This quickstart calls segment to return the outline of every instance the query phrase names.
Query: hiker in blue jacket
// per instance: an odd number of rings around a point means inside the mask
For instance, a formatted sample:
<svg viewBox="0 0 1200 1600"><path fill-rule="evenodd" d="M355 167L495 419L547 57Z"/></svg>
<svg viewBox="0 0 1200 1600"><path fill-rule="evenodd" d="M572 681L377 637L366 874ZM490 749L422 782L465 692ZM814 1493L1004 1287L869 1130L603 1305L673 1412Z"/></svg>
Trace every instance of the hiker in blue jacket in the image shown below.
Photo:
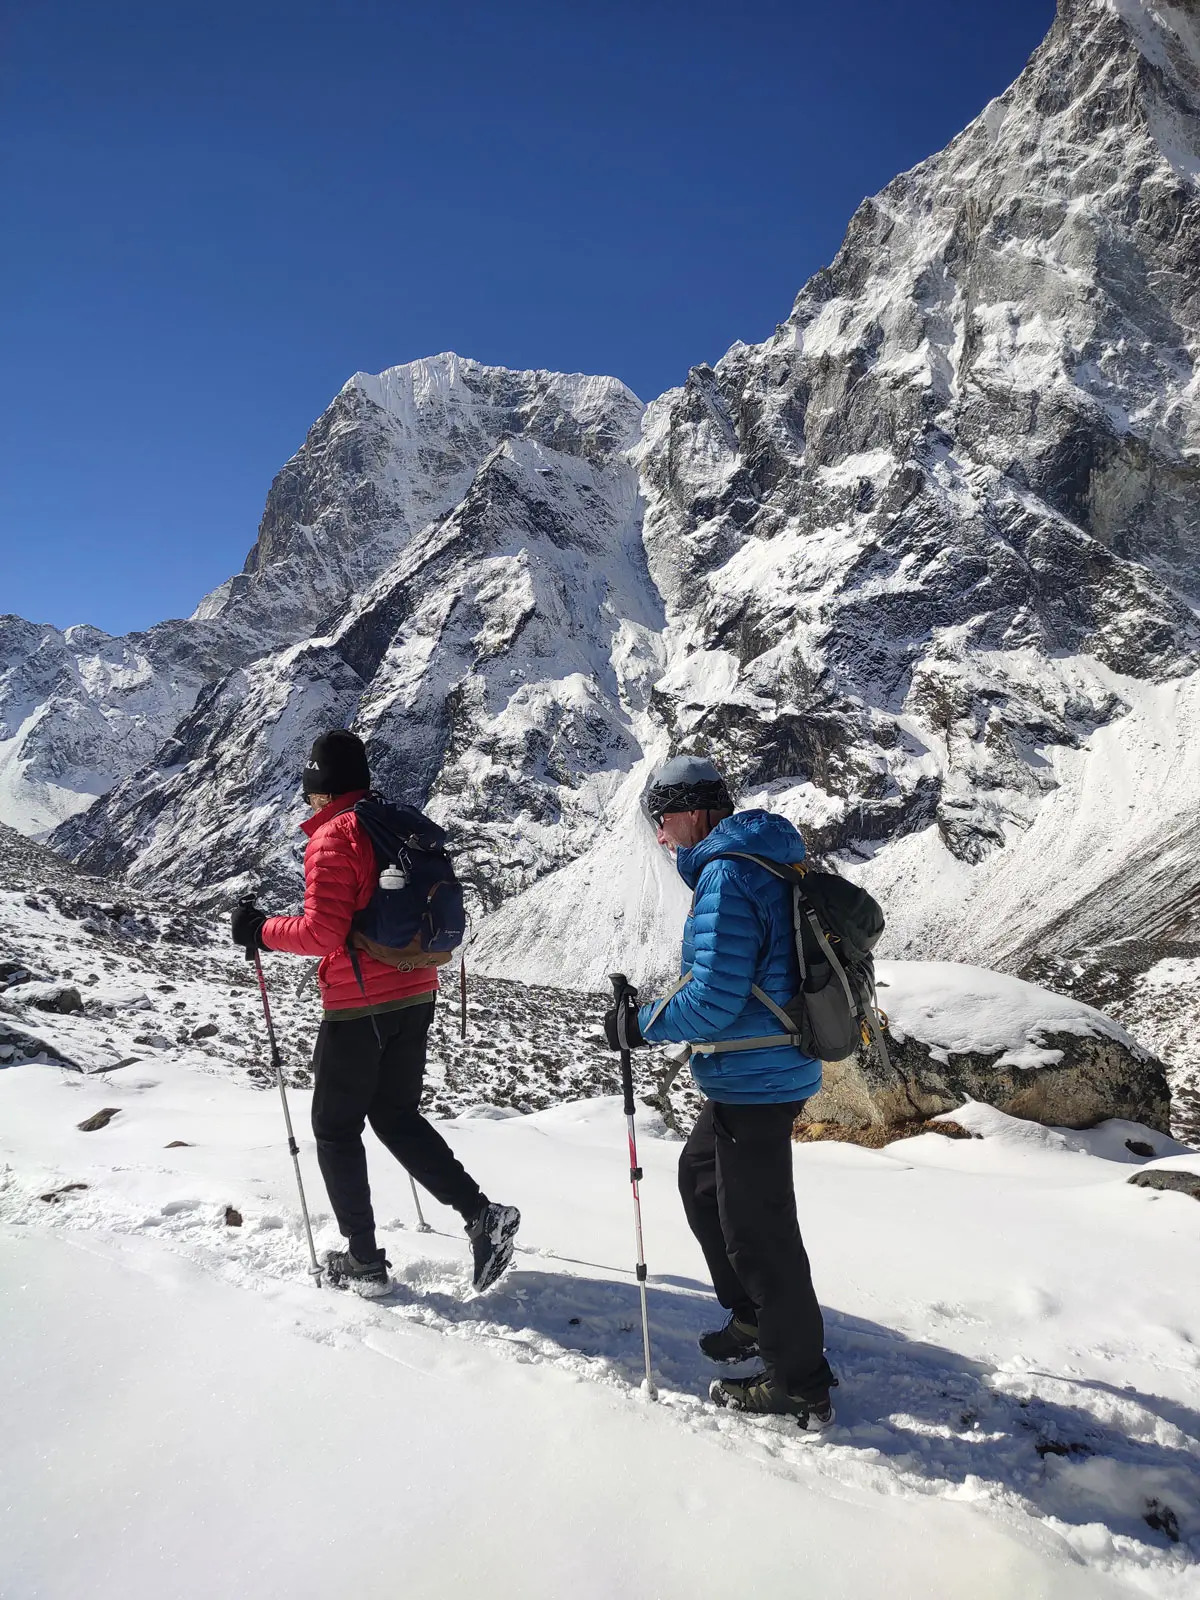
<svg viewBox="0 0 1200 1600"><path fill-rule="evenodd" d="M605 1019L606 1034L613 1048L631 1048L643 1043L691 1042L691 1074L707 1100L680 1157L679 1184L686 1216L706 1258L718 1300L731 1313L725 1325L699 1339L704 1354L721 1363L762 1355L763 1369L746 1378L715 1381L709 1393L717 1403L750 1412L794 1415L802 1427L816 1432L834 1420L829 1390L836 1381L825 1357L823 1321L797 1219L792 1160L792 1124L803 1105L821 1086L822 1065L785 1042L737 1049L737 1041L780 1038L780 1020L751 991L756 987L784 1008L800 988L790 889L761 865L726 853L744 852L782 863L803 861L805 844L791 822L763 810L735 813L729 791L716 766L696 756L672 758L657 772L646 800L661 843L673 849L679 873L694 895L684 930L681 983L663 1001L639 1006L637 992L629 988Z"/></svg>

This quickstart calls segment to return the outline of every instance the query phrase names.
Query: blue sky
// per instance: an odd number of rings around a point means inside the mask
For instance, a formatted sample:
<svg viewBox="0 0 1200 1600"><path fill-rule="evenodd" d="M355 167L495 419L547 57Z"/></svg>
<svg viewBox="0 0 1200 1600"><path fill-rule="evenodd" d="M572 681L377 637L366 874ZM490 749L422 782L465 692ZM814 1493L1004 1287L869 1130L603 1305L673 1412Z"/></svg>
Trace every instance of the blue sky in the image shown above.
<svg viewBox="0 0 1200 1600"><path fill-rule="evenodd" d="M116 633L189 612L201 595L243 564L271 479L348 376L447 349L502 365L613 372L648 400L735 341L767 337L808 275L831 257L857 201L944 143L1014 77L1053 19L1053 0L738 0L509 1L371 0L105 0L9 8L0 56L0 126L6 173L0 452L0 609L61 626L87 620Z"/></svg>

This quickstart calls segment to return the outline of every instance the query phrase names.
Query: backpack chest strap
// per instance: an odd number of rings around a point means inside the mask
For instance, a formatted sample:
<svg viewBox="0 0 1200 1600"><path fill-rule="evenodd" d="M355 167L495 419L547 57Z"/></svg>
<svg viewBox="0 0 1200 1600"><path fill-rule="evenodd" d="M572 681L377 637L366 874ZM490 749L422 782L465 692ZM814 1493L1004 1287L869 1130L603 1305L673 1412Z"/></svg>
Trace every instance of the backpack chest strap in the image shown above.
<svg viewBox="0 0 1200 1600"><path fill-rule="evenodd" d="M792 1022L783 1008L779 1006L758 985L751 985L751 994L770 1010L789 1031L784 1034L729 1041L707 1042L688 1042L692 1053L708 1054L781 1047L800 1047L799 1035L793 1031ZM672 987L658 1003L647 1022L646 1028L653 1026L668 1004L693 979L690 969Z"/></svg>

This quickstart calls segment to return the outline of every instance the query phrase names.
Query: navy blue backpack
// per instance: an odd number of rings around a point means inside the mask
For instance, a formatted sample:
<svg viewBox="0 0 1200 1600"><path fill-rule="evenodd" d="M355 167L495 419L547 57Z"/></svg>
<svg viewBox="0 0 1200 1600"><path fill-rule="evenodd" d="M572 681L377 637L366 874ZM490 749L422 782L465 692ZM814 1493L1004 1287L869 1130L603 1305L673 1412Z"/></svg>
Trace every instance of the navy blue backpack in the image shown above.
<svg viewBox="0 0 1200 1600"><path fill-rule="evenodd" d="M463 892L446 847L446 832L414 807L392 805L374 794L356 803L354 811L372 842L380 869L380 881L369 904L353 918L352 945L387 963L402 968L444 964L464 937L466 924Z"/></svg>

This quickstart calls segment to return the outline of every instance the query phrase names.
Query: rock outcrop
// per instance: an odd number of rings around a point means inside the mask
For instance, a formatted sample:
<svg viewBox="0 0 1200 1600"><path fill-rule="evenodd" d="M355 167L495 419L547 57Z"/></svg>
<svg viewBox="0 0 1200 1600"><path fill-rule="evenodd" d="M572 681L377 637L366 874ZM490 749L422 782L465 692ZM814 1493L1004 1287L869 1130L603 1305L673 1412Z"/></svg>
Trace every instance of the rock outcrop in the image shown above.
<svg viewBox="0 0 1200 1600"><path fill-rule="evenodd" d="M822 1092L805 1105L804 1120L854 1127L900 1124L954 1110L968 1100L980 1101L1013 1116L1057 1127L1086 1128L1113 1117L1170 1133L1170 1094L1163 1066L1117 1024L1092 1008L1008 976L957 963L881 962L881 1001L890 1021L887 1030L888 1066L864 1046L846 1061L826 1065Z"/></svg>
<svg viewBox="0 0 1200 1600"><path fill-rule="evenodd" d="M1166 1162L1147 1167L1132 1175L1127 1181L1134 1186L1165 1192L1179 1193L1200 1201L1200 1161L1193 1157L1184 1162Z"/></svg>

